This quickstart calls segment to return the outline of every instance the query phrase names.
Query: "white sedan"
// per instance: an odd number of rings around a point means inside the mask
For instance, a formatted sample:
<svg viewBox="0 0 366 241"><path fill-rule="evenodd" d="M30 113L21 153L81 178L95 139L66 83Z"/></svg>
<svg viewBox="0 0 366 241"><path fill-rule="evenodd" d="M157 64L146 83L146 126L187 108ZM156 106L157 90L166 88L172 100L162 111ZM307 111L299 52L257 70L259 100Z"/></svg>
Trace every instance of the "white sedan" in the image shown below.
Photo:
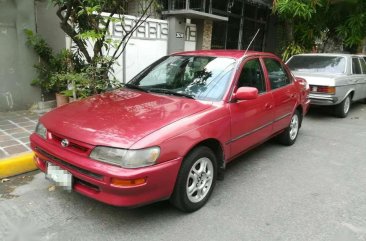
<svg viewBox="0 0 366 241"><path fill-rule="evenodd" d="M349 112L351 103L355 101L366 99L366 61L364 56L347 54L302 54L292 56L286 63L296 77L300 77L306 79L310 86L310 104L315 105L335 106L335 114L339 117L343 118L347 116Z"/></svg>

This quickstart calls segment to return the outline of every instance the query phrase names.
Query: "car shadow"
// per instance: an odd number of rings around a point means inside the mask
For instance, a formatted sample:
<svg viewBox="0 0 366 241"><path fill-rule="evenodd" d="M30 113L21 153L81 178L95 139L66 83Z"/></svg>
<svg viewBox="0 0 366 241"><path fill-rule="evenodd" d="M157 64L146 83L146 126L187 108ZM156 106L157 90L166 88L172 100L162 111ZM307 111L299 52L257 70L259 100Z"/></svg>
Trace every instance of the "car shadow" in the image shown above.
<svg viewBox="0 0 366 241"><path fill-rule="evenodd" d="M74 201L82 203L78 208L84 209L82 213L89 213L93 216L108 216L108 219L117 221L121 219L128 219L132 221L137 221L140 219L147 219L152 221L158 218L165 217L173 218L185 215L194 215L194 213L184 213L172 206L168 200L165 200L139 207L133 208L127 208L111 206L89 198L77 193L72 193ZM279 144L273 139L272 139L232 160L227 166L225 173L225 179L222 181L217 181L216 187L208 203L217 196L221 196L219 192L225 189L225 185L231 182L232 177L237 176L236 173L242 173L250 170L260 162L267 161L261 158L258 158L259 154L271 148L283 148L283 146ZM246 178L244 174L242 178ZM64 195L70 195L69 193Z"/></svg>
<svg viewBox="0 0 366 241"><path fill-rule="evenodd" d="M305 118L308 118L316 120L317 119L324 119L324 117L328 117L337 118L334 113L334 106L310 106L309 110ZM348 117L357 115L357 111L358 112L365 108L366 106L364 103L360 102L353 102L351 106Z"/></svg>

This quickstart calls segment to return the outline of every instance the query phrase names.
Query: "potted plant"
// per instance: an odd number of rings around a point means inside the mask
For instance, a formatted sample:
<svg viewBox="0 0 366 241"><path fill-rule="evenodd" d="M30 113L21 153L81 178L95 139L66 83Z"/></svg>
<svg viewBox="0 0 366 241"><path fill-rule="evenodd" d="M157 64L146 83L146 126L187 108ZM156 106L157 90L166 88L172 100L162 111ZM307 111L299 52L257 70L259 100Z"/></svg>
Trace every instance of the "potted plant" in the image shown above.
<svg viewBox="0 0 366 241"><path fill-rule="evenodd" d="M69 50L63 49L55 54L46 41L39 36L35 34L30 30L25 30L25 34L27 35L27 44L32 47L40 57L40 62L34 65L37 71L38 75L36 79L32 80L31 85L36 86L40 88L43 96L49 96L53 94L58 106L68 103L69 95L67 91L72 79L67 79L72 75L83 68L83 62Z"/></svg>

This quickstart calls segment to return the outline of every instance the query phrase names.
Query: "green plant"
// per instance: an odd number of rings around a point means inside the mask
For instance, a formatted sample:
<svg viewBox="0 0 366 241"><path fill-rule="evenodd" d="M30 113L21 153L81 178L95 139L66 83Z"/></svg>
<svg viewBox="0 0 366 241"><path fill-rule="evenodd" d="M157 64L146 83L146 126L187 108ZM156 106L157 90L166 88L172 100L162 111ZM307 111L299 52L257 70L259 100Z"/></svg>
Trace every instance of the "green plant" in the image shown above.
<svg viewBox="0 0 366 241"><path fill-rule="evenodd" d="M67 89L68 83L67 79L57 78L57 75L64 73L66 73L80 69L82 69L84 65L81 60L76 57L71 51L64 49L59 52L55 54L43 38L36 34L35 34L30 30L26 29L24 31L27 37L27 44L32 47L35 51L40 57L40 63L33 65L36 69L38 74L38 78L32 80L31 85L35 86L40 87L43 93L55 93Z"/></svg>
<svg viewBox="0 0 366 241"><path fill-rule="evenodd" d="M294 42L292 42L285 48L282 54L282 57L283 61L287 61L290 57L297 54L303 53L307 50L304 47L299 45Z"/></svg>
<svg viewBox="0 0 366 241"><path fill-rule="evenodd" d="M142 0L138 2L141 3L139 17L128 26L125 25L124 18L125 9L127 8L128 0L86 0L82 1L68 0L49 0L55 5L60 22L60 27L71 39L73 43L72 50L64 50L55 55L52 50L42 38L29 30L25 31L28 39L27 43L32 46L41 59L40 63L35 66L38 72L38 78L32 81L32 84L41 88L43 92L61 92L69 96L75 94L79 97L84 97L100 93L121 86L114 76L114 71L113 66L124 51L127 44L132 35L146 20L150 16L149 13L150 8L159 9L158 0ZM117 25L122 28L122 36L118 39L114 39L110 37L109 29L111 24L117 22L121 24Z"/></svg>
<svg viewBox="0 0 366 241"><path fill-rule="evenodd" d="M126 46L132 35L146 20L150 16L149 12L151 8L158 9L159 7L158 0L139 0L139 16L126 27L124 15L126 13L129 0L85 0L81 1L73 0L50 0L57 9L57 15L60 20L60 27L72 40L75 47L75 54L85 61L88 66L93 66L89 70L95 72L89 76L92 82L92 87L97 94L100 90L100 83L96 84L101 80L107 82L106 86L112 85L110 76L113 76L113 66L124 51ZM112 39L109 34L108 29L109 31L111 24L118 22L121 29L121 38L117 39Z"/></svg>
<svg viewBox="0 0 366 241"><path fill-rule="evenodd" d="M285 41L284 45L287 46L293 42L300 46L304 47L308 52L316 42L324 47L320 50L325 51L325 46L330 42L338 42L343 43L343 47L347 47L351 51L361 45L362 40L366 38L366 0L277 0L273 0L273 12L279 15L285 29Z"/></svg>

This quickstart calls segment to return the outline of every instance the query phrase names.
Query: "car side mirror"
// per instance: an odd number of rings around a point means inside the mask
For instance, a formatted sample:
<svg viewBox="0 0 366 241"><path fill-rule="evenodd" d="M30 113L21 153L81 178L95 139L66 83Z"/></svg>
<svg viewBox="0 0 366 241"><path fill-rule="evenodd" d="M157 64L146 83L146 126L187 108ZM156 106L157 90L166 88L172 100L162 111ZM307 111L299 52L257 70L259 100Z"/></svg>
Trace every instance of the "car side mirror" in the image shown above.
<svg viewBox="0 0 366 241"><path fill-rule="evenodd" d="M254 87L239 87L235 93L235 99L238 100L249 100L256 99L258 96L258 89Z"/></svg>

